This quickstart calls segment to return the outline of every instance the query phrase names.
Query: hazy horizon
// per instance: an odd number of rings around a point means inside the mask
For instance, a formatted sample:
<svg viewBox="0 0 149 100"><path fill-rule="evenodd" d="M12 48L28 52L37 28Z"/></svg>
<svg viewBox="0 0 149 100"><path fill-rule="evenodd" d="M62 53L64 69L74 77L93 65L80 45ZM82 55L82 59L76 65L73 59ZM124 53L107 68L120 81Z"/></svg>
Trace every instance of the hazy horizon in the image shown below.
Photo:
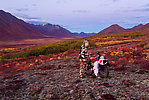
<svg viewBox="0 0 149 100"><path fill-rule="evenodd" d="M6 1L1 1L0 5L0 9L9 12L15 16L25 21L31 21L44 22L53 24L57 24L71 31L72 32L96 32L96 33L104 29L113 24L117 24L125 28L130 28L136 25L149 23L149 1L147 0L118 0L66 0L37 0L12 0L4 0Z"/></svg>

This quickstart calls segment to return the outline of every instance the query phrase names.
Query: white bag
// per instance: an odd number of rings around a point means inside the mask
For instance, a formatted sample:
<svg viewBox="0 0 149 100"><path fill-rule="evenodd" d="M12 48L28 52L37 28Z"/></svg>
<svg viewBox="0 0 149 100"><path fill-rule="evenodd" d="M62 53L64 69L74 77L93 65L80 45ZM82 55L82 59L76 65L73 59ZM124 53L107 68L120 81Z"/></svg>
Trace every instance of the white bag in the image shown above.
<svg viewBox="0 0 149 100"><path fill-rule="evenodd" d="M98 65L98 61L95 61L93 69L95 75L98 76L99 69Z"/></svg>

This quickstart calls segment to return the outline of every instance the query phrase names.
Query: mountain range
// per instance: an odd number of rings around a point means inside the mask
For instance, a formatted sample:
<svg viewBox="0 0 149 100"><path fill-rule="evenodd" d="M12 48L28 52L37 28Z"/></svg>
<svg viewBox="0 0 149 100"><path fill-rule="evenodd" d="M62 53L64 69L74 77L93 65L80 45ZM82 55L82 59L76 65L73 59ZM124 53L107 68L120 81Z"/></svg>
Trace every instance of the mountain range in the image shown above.
<svg viewBox="0 0 149 100"><path fill-rule="evenodd" d="M122 27L117 24L114 24L97 33L97 35L104 34L109 34L116 33L129 32L142 31L149 30L149 23L144 25L142 24L140 24L131 28L127 29L126 29Z"/></svg>
<svg viewBox="0 0 149 100"><path fill-rule="evenodd" d="M38 38L49 38L53 37L60 38L76 38L76 36L74 35L69 31L63 28L58 25L47 24L45 25L35 25L27 23L22 20L17 18L11 14L2 10L0 10L0 41L15 40L29 39Z"/></svg>
<svg viewBox="0 0 149 100"><path fill-rule="evenodd" d="M86 33L82 32L80 33L74 32L76 33L71 33L73 34L80 37L87 37L92 36L97 34L95 33Z"/></svg>
<svg viewBox="0 0 149 100"><path fill-rule="evenodd" d="M58 25L53 25L49 23L41 25L39 25L27 23L22 20L17 18L11 14L2 10L0 10L0 41L15 40L29 39L42 38L75 38L88 37L96 34L96 33L83 33L85 32L77 33L72 33L68 30ZM149 23L144 25L142 24L140 24L131 28L127 29L126 29L122 27L117 24L114 24L97 33L97 34L97 35L104 34L119 33L126 32L143 31L147 33L148 33L149 29Z"/></svg>
<svg viewBox="0 0 149 100"><path fill-rule="evenodd" d="M77 36L74 35L69 31L62 27L58 25L54 25L47 23L49 24L41 25L33 25L32 23L31 27L36 30L42 34L52 37L58 38L56 37L67 38L73 38Z"/></svg>

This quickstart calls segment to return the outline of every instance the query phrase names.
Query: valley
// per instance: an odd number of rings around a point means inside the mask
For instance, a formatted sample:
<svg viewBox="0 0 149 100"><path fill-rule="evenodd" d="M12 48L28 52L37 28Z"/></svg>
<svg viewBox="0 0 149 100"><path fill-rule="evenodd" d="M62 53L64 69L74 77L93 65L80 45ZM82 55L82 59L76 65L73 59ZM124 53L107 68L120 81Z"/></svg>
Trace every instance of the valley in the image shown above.
<svg viewBox="0 0 149 100"><path fill-rule="evenodd" d="M0 99L5 100L14 100L23 99L32 100L36 99L43 100L41 99L60 100L77 100L75 99L82 100L149 100L149 33L149 24L142 25L142 24L133 27L129 29L125 29L119 25L115 24L97 33L92 36L86 37L81 38L80 36L76 36L69 31L58 25L47 24L43 25L32 25L25 22L21 20L16 18L9 13L3 12L5 11L0 11L0 67ZM96 77L93 75L86 75L87 77L82 80L79 76L80 65L79 56L79 51L82 44L85 39L89 41L88 53L95 57L97 51L107 59L108 59L111 66L109 69L110 73L108 78L104 78ZM82 33L83 35L88 33ZM5 26L8 25L9 27Z"/></svg>

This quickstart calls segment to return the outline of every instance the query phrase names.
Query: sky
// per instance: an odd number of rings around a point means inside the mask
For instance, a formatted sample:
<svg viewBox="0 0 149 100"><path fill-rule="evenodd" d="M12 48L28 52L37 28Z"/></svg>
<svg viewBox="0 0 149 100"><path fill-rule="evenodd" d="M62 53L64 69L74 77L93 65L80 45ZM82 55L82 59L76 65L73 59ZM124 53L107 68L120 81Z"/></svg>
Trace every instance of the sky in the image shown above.
<svg viewBox="0 0 149 100"><path fill-rule="evenodd" d="M126 28L130 28L136 25L149 23L149 0L1 0L0 7L0 9L10 13L19 18L24 20L25 21L31 21L44 22L53 24L57 24L71 31L72 32L98 32L107 27L113 24L118 24L123 27Z"/></svg>

